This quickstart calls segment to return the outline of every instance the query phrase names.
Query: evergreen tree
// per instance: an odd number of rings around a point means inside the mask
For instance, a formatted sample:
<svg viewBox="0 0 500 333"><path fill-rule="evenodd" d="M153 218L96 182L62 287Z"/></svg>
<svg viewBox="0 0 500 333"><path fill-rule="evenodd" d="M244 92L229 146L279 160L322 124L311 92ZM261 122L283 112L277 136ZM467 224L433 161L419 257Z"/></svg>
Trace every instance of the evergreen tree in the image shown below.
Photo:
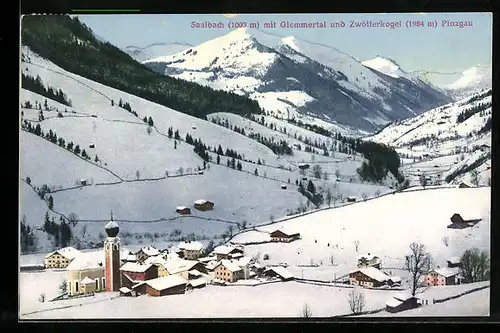
<svg viewBox="0 0 500 333"><path fill-rule="evenodd" d="M174 136L175 139L180 140L180 137L179 132L180 131L176 130Z"/></svg>
<svg viewBox="0 0 500 333"><path fill-rule="evenodd" d="M230 167L231 167L231 163L230 159L227 159L227 166Z"/></svg>
<svg viewBox="0 0 500 333"><path fill-rule="evenodd" d="M220 164L220 156L221 155L217 154L217 164Z"/></svg>
<svg viewBox="0 0 500 333"><path fill-rule="evenodd" d="M114 106L114 102L115 101L111 100L111 105Z"/></svg>
<svg viewBox="0 0 500 333"><path fill-rule="evenodd" d="M84 148L81 154L83 158L87 158L87 154Z"/></svg>
<svg viewBox="0 0 500 333"><path fill-rule="evenodd" d="M146 123L148 122L148 118L145 116L144 115L143 122Z"/></svg>
<svg viewBox="0 0 500 333"><path fill-rule="evenodd" d="M174 140L174 149L177 149L177 140Z"/></svg>
<svg viewBox="0 0 500 333"><path fill-rule="evenodd" d="M52 233L51 222L50 224L49 214L47 210L44 218L43 231L44 231L50 234Z"/></svg>
<svg viewBox="0 0 500 333"><path fill-rule="evenodd" d="M150 126L154 126L154 123L152 118L150 116L148 119L148 123Z"/></svg>
<svg viewBox="0 0 500 333"><path fill-rule="evenodd" d="M99 160L98 155L96 155L94 161L97 163Z"/></svg>
<svg viewBox="0 0 500 333"><path fill-rule="evenodd" d="M120 97L119 103L119 107L122 107L123 105L122 99Z"/></svg>
<svg viewBox="0 0 500 333"><path fill-rule="evenodd" d="M54 205L53 201L53 197L50 195L48 199L48 207L51 211L52 210Z"/></svg>
<svg viewBox="0 0 500 333"><path fill-rule="evenodd" d="M81 151L79 145L75 145L77 146L74 148L74 153L76 154L80 154Z"/></svg>
<svg viewBox="0 0 500 333"><path fill-rule="evenodd" d="M312 181L310 179L307 187L307 189L310 193L315 194L315 192L316 190L314 185Z"/></svg>
<svg viewBox="0 0 500 333"><path fill-rule="evenodd" d="M168 132L168 137L171 138L172 138L173 134L173 131L171 127L169 127Z"/></svg>
<svg viewBox="0 0 500 333"><path fill-rule="evenodd" d="M224 153L220 144L219 145L217 150L217 154L222 155L224 155Z"/></svg>
<svg viewBox="0 0 500 333"><path fill-rule="evenodd" d="M257 177L258 176L258 172L257 168L255 168L254 173Z"/></svg>
<svg viewBox="0 0 500 333"><path fill-rule="evenodd" d="M242 170L242 166L241 162L238 162L237 164L237 168L240 172Z"/></svg>
<svg viewBox="0 0 500 333"><path fill-rule="evenodd" d="M234 170L236 166L235 160L236 159L232 158L231 162L231 166Z"/></svg>

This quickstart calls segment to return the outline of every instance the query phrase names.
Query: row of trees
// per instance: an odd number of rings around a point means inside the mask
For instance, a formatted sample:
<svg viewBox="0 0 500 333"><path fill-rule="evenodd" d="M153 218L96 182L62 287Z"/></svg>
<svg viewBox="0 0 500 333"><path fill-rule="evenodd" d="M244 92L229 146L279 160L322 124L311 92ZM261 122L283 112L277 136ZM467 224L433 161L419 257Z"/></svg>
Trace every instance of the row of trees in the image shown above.
<svg viewBox="0 0 500 333"><path fill-rule="evenodd" d="M237 94L211 89L195 83L171 77L155 72L146 66L136 61L123 51L109 43L97 40L90 28L80 22L77 16L73 18L67 15L47 16L40 15L27 17L23 21L22 37L23 43L30 47L33 51L68 71L117 89L199 118L206 119L206 115L215 111L232 113L242 115L253 113L263 113L258 102ZM85 43L67 42L77 39L84 40Z"/></svg>
<svg viewBox="0 0 500 333"><path fill-rule="evenodd" d="M37 252L38 247L38 240L34 229L28 225L26 216L23 215L20 222L20 230L21 254Z"/></svg>
<svg viewBox="0 0 500 333"><path fill-rule="evenodd" d="M457 123L461 123L465 121L471 117L475 114L484 111L492 106L492 102L487 102L485 103L480 103L474 106L468 108L463 111L458 115L457 119Z"/></svg>
<svg viewBox="0 0 500 333"><path fill-rule="evenodd" d="M75 146L72 141L66 143L66 141L62 137L58 137L55 131L53 131L50 129L48 133L44 133L39 123L38 125L32 127L31 122L25 120L22 124L22 129L23 129L31 133L46 139L51 142L60 146L72 152L77 155L82 155L80 156L90 161L91 157L88 154L85 149L81 149L79 145ZM101 159L96 155L93 161L97 162Z"/></svg>
<svg viewBox="0 0 500 333"><path fill-rule="evenodd" d="M48 212L46 212L43 227L43 231L52 236L53 236L53 245L58 248L59 247L67 247L70 243L73 237L71 228L69 223L61 216L59 220L59 223L55 223L54 217L50 218Z"/></svg>
<svg viewBox="0 0 500 333"><path fill-rule="evenodd" d="M45 87L42 82L40 76L33 78L32 76L26 75L22 72L22 79L21 84L23 89L26 89L43 96L56 101L60 103L71 107L72 105L71 100L68 99L66 94L60 89L56 89L51 87ZM47 101L45 99L45 104L46 110L48 110Z"/></svg>

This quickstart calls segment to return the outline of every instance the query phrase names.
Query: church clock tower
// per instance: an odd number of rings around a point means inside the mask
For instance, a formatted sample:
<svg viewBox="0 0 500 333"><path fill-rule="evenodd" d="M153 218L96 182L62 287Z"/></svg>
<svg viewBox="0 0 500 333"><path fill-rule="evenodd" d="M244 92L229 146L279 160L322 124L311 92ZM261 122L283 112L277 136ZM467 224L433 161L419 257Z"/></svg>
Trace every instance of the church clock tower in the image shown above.
<svg viewBox="0 0 500 333"><path fill-rule="evenodd" d="M104 242L105 260L105 291L118 291L121 286L121 281L119 269L120 267L120 239L117 235L119 230L117 223L113 219L113 214L111 211L111 219L109 223L105 226L105 230L107 235L108 236Z"/></svg>

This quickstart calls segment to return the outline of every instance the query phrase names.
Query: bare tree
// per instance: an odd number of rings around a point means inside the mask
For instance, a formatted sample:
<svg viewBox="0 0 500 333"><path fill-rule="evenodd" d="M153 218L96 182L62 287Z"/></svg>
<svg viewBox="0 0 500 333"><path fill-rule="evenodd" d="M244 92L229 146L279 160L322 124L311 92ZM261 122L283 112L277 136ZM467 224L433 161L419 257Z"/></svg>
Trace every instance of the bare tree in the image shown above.
<svg viewBox="0 0 500 333"><path fill-rule="evenodd" d="M39 297L39 300L41 303L45 302L46 298L46 294L45 293L41 293Z"/></svg>
<svg viewBox="0 0 500 333"><path fill-rule="evenodd" d="M138 171L137 169L135 174L138 181L140 177L140 174L139 169Z"/></svg>
<svg viewBox="0 0 500 333"><path fill-rule="evenodd" d="M147 134L150 135L152 131L152 127L150 126L148 126L147 129Z"/></svg>
<svg viewBox="0 0 500 333"><path fill-rule="evenodd" d="M60 283L59 287L59 291L62 293L66 293L68 291L67 284L68 286L67 281L68 280L64 280Z"/></svg>
<svg viewBox="0 0 500 333"><path fill-rule="evenodd" d="M410 254L406 256L405 268L410 274L411 292L414 297L418 288L424 286L424 283L421 281L424 274L430 270L430 266L431 262L429 253L426 250L425 245L414 242L410 245Z"/></svg>
<svg viewBox="0 0 500 333"><path fill-rule="evenodd" d="M443 244L447 247L449 244L449 237L447 236L443 236L442 239Z"/></svg>
<svg viewBox="0 0 500 333"><path fill-rule="evenodd" d="M359 248L359 244L360 244L359 240L355 240L354 243L356 252L358 252Z"/></svg>
<svg viewBox="0 0 500 333"><path fill-rule="evenodd" d="M302 317L305 318L310 318L312 316L312 312L308 304L306 304L308 303L304 304L302 311Z"/></svg>
<svg viewBox="0 0 500 333"><path fill-rule="evenodd" d="M339 169L336 169L335 174L336 178L338 179L340 177L340 173Z"/></svg>
<svg viewBox="0 0 500 333"><path fill-rule="evenodd" d="M68 215L68 220L69 224L70 224L74 227L75 227L78 221L78 217L76 213L73 212Z"/></svg>
<svg viewBox="0 0 500 333"><path fill-rule="evenodd" d="M365 193L362 193L361 195L364 201L366 201L368 197L369 196Z"/></svg>
<svg viewBox="0 0 500 333"><path fill-rule="evenodd" d="M379 197L381 193L380 189L377 189L375 192L375 196L378 197Z"/></svg>
<svg viewBox="0 0 500 333"><path fill-rule="evenodd" d="M320 179L321 177L322 169L320 165L317 164L313 166L312 170L315 178Z"/></svg>
<svg viewBox="0 0 500 333"><path fill-rule="evenodd" d="M358 288L353 288L348 295L348 301L349 307L353 314L358 314L362 312L366 304L364 293Z"/></svg>
<svg viewBox="0 0 500 333"><path fill-rule="evenodd" d="M331 206L332 198L333 198L332 195L330 188L328 188L327 191L326 196L326 200L329 208Z"/></svg>
<svg viewBox="0 0 500 333"><path fill-rule="evenodd" d="M470 172L471 176L471 182L475 187L479 186L480 177L479 176L479 172L475 169Z"/></svg>
<svg viewBox="0 0 500 333"><path fill-rule="evenodd" d="M329 259L331 265L333 266L335 264L334 257L332 254Z"/></svg>

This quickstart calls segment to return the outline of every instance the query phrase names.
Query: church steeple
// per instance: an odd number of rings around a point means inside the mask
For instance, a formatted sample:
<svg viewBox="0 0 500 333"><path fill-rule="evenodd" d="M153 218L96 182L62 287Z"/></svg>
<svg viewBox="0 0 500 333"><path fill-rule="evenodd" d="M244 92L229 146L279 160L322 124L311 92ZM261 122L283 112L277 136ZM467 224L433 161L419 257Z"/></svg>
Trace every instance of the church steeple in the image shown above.
<svg viewBox="0 0 500 333"><path fill-rule="evenodd" d="M105 227L105 230L109 238L110 237L116 237L117 233L118 235L119 228L118 224L114 221L113 213L111 210L111 218L110 222L107 223Z"/></svg>

